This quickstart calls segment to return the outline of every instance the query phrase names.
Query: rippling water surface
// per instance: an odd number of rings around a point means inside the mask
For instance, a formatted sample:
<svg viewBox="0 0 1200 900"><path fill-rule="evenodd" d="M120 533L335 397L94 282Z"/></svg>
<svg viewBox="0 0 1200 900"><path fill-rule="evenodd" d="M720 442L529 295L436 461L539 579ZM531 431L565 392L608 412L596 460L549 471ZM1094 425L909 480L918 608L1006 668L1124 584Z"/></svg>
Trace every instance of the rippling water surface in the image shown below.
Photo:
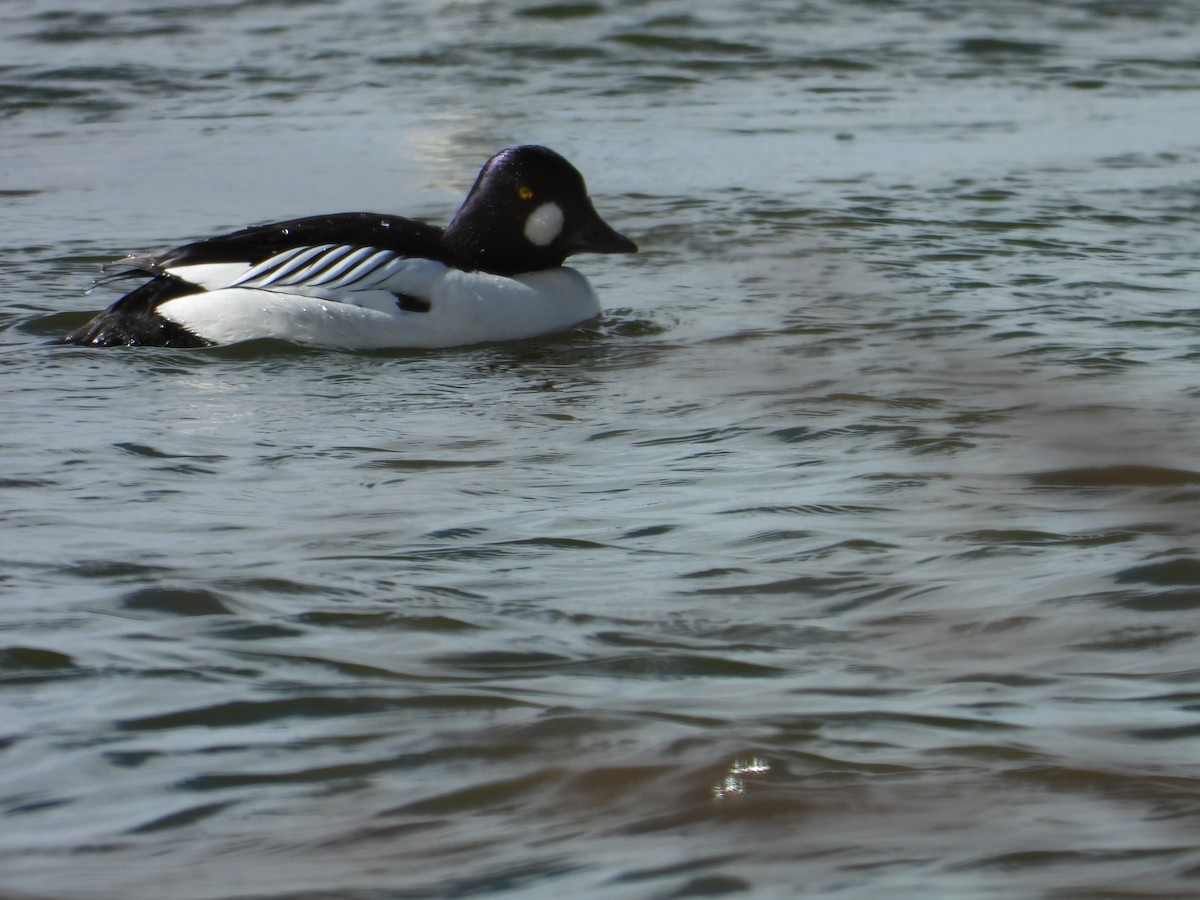
<svg viewBox="0 0 1200 900"><path fill-rule="evenodd" d="M58 897L826 896L1185 897L1200 893L1200 425L1200 115L1199 10L1189 2L813 2L322 3L21 0L0 9L0 304L3 431L0 492L0 878L7 896ZM488 154L513 142L545 142L579 165L605 218L643 245L640 256L579 258L607 309L597 324L547 340L438 353L333 353L262 344L198 351L97 351L45 343L116 297L85 290L101 262L257 221L363 207L446 222Z"/></svg>

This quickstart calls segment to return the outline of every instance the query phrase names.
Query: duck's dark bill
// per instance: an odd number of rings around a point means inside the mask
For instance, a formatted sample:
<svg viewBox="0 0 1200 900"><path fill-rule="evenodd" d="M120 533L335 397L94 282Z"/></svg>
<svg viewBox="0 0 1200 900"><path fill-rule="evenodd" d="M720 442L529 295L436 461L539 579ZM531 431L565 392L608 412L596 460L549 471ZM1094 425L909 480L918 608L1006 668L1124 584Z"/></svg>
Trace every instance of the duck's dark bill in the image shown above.
<svg viewBox="0 0 1200 900"><path fill-rule="evenodd" d="M588 252L601 253L634 253L639 251L635 242L618 233L597 216L593 220L589 221L575 232L566 236L566 245L570 253Z"/></svg>

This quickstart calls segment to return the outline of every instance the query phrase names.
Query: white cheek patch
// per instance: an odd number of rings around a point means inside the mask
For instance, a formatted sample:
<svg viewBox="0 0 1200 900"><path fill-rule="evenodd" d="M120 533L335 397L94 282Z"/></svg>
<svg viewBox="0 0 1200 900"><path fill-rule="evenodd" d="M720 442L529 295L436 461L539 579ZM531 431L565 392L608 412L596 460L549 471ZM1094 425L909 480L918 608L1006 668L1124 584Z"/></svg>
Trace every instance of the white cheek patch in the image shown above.
<svg viewBox="0 0 1200 900"><path fill-rule="evenodd" d="M524 233L529 241L539 247L545 247L552 243L561 233L564 220L564 214L561 208L554 202L546 202L541 205L530 214L526 222Z"/></svg>

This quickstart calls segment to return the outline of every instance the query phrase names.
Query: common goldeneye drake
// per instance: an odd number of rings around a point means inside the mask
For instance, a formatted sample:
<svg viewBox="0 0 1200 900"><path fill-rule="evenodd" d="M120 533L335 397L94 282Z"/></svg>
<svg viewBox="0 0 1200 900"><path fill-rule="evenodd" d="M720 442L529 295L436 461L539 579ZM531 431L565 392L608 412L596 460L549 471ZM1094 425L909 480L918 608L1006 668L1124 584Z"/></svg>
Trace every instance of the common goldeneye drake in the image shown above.
<svg viewBox="0 0 1200 900"><path fill-rule="evenodd" d="M595 211L580 173L559 154L540 146L507 148L488 160L459 211L445 229L406 218L372 213L330 214L256 226L181 246L157 256L130 256L115 263L125 269L111 278L150 278L80 328L63 336L63 343L100 346L136 345L199 347L270 337L327 348L437 348L529 338L576 326L600 313L597 297L583 275L561 264L577 252L637 252L636 244L609 227Z"/></svg>

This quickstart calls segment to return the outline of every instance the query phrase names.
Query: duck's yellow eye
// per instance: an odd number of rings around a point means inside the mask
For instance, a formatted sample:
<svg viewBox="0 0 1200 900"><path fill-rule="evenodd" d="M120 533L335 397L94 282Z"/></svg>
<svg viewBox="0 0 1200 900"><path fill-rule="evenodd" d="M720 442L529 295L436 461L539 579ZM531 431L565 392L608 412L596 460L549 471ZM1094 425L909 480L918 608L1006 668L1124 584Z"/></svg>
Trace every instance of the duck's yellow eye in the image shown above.
<svg viewBox="0 0 1200 900"><path fill-rule="evenodd" d="M531 199L534 195L534 191L526 185L520 185L517 190L517 194L520 200L527 201Z"/></svg>

